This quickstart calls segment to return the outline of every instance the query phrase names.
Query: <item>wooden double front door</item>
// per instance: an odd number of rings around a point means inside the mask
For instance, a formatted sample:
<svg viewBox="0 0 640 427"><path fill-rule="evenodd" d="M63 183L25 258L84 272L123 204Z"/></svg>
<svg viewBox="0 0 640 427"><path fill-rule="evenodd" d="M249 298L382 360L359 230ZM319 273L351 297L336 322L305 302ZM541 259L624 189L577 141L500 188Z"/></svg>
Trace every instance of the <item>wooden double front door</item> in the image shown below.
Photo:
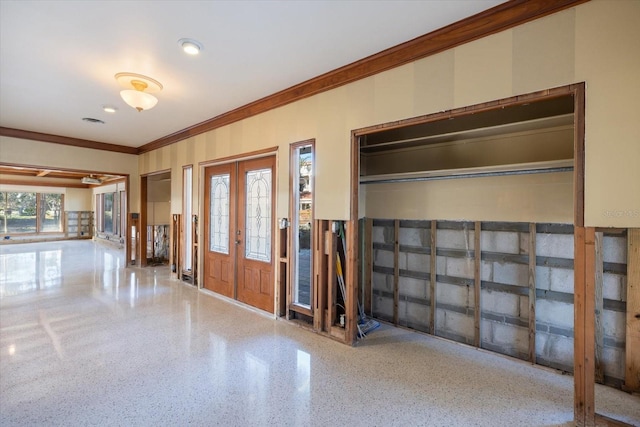
<svg viewBox="0 0 640 427"><path fill-rule="evenodd" d="M274 228L274 206L273 199L275 156L249 160L208 167L205 170L205 239L204 287L214 292L240 301L269 312L274 312L274 271L273 266Z"/></svg>

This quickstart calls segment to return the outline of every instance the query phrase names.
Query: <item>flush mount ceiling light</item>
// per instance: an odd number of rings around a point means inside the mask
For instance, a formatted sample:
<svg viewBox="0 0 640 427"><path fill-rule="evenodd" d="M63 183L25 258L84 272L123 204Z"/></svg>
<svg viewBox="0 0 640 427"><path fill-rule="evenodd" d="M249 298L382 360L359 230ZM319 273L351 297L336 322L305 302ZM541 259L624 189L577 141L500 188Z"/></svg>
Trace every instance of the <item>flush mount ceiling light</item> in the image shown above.
<svg viewBox="0 0 640 427"><path fill-rule="evenodd" d="M178 43L181 47L184 52L190 55L197 55L203 49L203 45L199 42L193 39L183 38L179 40L178 39Z"/></svg>
<svg viewBox="0 0 640 427"><path fill-rule="evenodd" d="M119 73L114 76L119 84L126 89L120 92L121 97L126 103L140 112L146 110L153 108L157 104L158 100L150 93L157 93L163 89L162 84L152 78L142 75L134 73Z"/></svg>
<svg viewBox="0 0 640 427"><path fill-rule="evenodd" d="M115 113L117 110L117 108L111 105L103 105L103 111L107 112L108 113Z"/></svg>

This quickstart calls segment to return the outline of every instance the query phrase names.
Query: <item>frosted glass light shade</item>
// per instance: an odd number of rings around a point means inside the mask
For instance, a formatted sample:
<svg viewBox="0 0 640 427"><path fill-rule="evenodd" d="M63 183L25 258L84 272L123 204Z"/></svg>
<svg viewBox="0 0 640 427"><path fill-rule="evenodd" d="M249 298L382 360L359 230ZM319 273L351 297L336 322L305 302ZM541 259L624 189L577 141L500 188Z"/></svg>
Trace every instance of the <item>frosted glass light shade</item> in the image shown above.
<svg viewBox="0 0 640 427"><path fill-rule="evenodd" d="M120 94L123 100L129 105L139 111L152 109L157 103L158 99L154 97L154 96L144 92L137 90L122 90Z"/></svg>

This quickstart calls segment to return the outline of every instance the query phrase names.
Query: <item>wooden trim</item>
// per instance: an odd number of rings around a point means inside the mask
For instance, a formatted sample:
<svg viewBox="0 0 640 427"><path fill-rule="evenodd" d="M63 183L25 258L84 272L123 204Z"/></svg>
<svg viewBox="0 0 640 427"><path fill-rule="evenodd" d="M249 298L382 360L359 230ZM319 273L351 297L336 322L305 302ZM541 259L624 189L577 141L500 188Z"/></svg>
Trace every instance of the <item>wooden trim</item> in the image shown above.
<svg viewBox="0 0 640 427"><path fill-rule="evenodd" d="M534 92L467 106L421 116L369 126L351 131L357 137L409 126L434 122L456 118L488 111L504 109L506 107L520 105L567 96L576 96L578 99L581 87L584 95L584 83L578 83ZM584 148L584 134L581 138L577 138L573 145L578 145L581 140ZM584 108L582 111L582 128L584 132ZM580 120L577 116L576 121ZM575 127L578 129L579 124Z"/></svg>
<svg viewBox="0 0 640 427"><path fill-rule="evenodd" d="M606 416L599 414L595 414L596 425L600 427L634 427L630 424L628 424L621 421L616 420Z"/></svg>
<svg viewBox="0 0 640 427"><path fill-rule="evenodd" d="M437 282L436 278L437 270L437 221L432 219L431 223L430 244L431 244L430 251L430 332L432 335L436 335L436 291Z"/></svg>
<svg viewBox="0 0 640 427"><path fill-rule="evenodd" d="M0 185L14 185L36 187L42 186L43 187L71 188L89 189L95 187L87 184L75 183L59 183L48 181L39 181L11 180L4 179L0 178Z"/></svg>
<svg viewBox="0 0 640 427"><path fill-rule="evenodd" d="M139 262L139 266L143 267L147 267L147 260L146 256L147 248L147 176L143 174L140 178L140 185L139 189L140 193L140 214L138 223L139 227L139 239L138 246L140 249L138 256Z"/></svg>
<svg viewBox="0 0 640 427"><path fill-rule="evenodd" d="M394 222L394 266L393 299L393 317L394 325L398 325L399 321L399 315L398 311L399 307L399 220L395 219Z"/></svg>
<svg viewBox="0 0 640 427"><path fill-rule="evenodd" d="M142 174L140 174L140 177L146 177L158 175L166 173L171 173L172 169L170 168L168 169L164 169L151 172Z"/></svg>
<svg viewBox="0 0 640 427"><path fill-rule="evenodd" d="M198 163L199 167L205 167L221 165L222 164L235 162L239 161L248 160L259 157L265 157L274 154L278 152L279 146L274 146L263 149L257 150L251 152L233 155L217 159L202 161Z"/></svg>
<svg viewBox="0 0 640 427"><path fill-rule="evenodd" d="M579 227L584 227L584 203L585 169L585 83L580 83L571 86L574 96L574 119L575 123L574 138L574 196L574 226Z"/></svg>
<svg viewBox="0 0 640 427"><path fill-rule="evenodd" d="M532 364L536 364L536 264L536 240L537 236L535 223L529 223L529 254L528 277L528 281L529 293L528 297L529 301L529 314L528 325L529 343L528 347L529 353L529 360Z"/></svg>
<svg viewBox="0 0 640 427"><path fill-rule="evenodd" d="M372 281L373 259L373 240L372 236L373 230L373 218L365 218L364 229L364 244L365 253L363 254L364 258L364 275L363 279L364 307L365 314L370 315L372 314Z"/></svg>
<svg viewBox="0 0 640 427"><path fill-rule="evenodd" d="M603 233L596 231L595 236L595 381L602 384L604 383L603 346L604 348L604 326L602 320L602 316L604 308L603 291L603 282L604 278L603 263Z"/></svg>
<svg viewBox="0 0 640 427"><path fill-rule="evenodd" d="M139 148L120 145L82 139L62 136L42 133L18 129L4 127L0 127L0 136L52 143L91 149L108 151L135 155L139 154Z"/></svg>
<svg viewBox="0 0 640 427"><path fill-rule="evenodd" d="M230 124L247 118L347 84L432 55L489 35L496 33L585 2L587 0L512 0L480 13L355 62L311 79L200 123L143 145L138 150L139 155L171 144Z"/></svg>
<svg viewBox="0 0 640 427"><path fill-rule="evenodd" d="M628 229L627 240L627 308L626 323L627 327L626 334L625 379L624 387L626 391L635 392L640 392L640 228Z"/></svg>
<svg viewBox="0 0 640 427"><path fill-rule="evenodd" d="M481 222L476 220L474 227L474 344L477 348L481 346Z"/></svg>

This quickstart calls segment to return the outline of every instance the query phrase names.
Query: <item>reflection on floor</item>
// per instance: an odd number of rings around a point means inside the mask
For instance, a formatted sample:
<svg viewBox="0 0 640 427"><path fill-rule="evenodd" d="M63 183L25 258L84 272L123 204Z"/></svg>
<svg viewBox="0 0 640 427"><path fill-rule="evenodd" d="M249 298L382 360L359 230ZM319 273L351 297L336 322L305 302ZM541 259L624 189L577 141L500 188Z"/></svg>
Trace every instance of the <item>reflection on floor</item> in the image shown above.
<svg viewBox="0 0 640 427"><path fill-rule="evenodd" d="M573 378L425 335L388 327L379 328L353 349L296 327L218 299L181 282L170 280L168 268L125 269L122 254L108 247L86 241L0 245L0 425L223 425L227 426L306 425L547 426L567 424L573 417ZM640 425L640 399L609 388L598 387L597 411Z"/></svg>

